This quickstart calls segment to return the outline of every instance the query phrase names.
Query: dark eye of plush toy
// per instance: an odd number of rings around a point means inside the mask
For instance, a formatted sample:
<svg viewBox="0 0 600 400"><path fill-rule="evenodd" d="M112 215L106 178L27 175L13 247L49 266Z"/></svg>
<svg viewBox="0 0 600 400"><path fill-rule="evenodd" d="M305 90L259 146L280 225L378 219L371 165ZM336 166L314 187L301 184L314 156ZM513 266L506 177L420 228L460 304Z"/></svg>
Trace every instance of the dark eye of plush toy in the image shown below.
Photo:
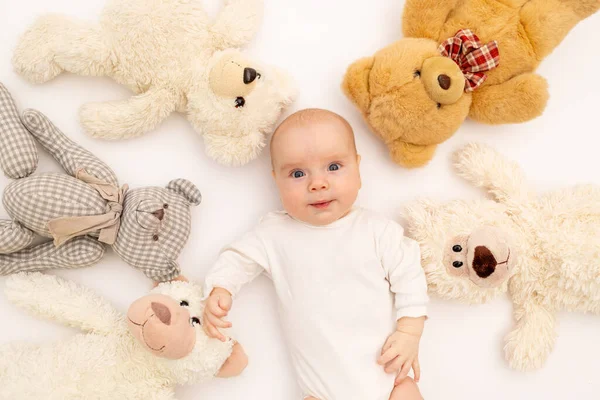
<svg viewBox="0 0 600 400"><path fill-rule="evenodd" d="M416 78L421 76L421 72L420 70L416 70L414 73L414 77Z"/></svg>
<svg viewBox="0 0 600 400"><path fill-rule="evenodd" d="M169 206L166 202L164 205L163 203L163 208L166 209L168 209Z"/></svg>
<svg viewBox="0 0 600 400"><path fill-rule="evenodd" d="M442 103L437 103L437 108L440 109L442 105L440 104Z"/></svg>
<svg viewBox="0 0 600 400"><path fill-rule="evenodd" d="M463 266L463 263L459 261L454 261L452 265L454 266L452 267L459 268Z"/></svg>
<svg viewBox="0 0 600 400"><path fill-rule="evenodd" d="M152 238L154 240L152 241L157 241L159 240L159 236L156 234L154 234Z"/></svg>
<svg viewBox="0 0 600 400"><path fill-rule="evenodd" d="M189 303L187 301L183 300L180 302L180 306L185 307L189 306Z"/></svg>
<svg viewBox="0 0 600 400"><path fill-rule="evenodd" d="M237 97L235 101L235 108L237 108L244 107L245 103L245 99L242 97Z"/></svg>
<svg viewBox="0 0 600 400"><path fill-rule="evenodd" d="M199 319L196 317L192 317L190 320L191 326L201 325L199 324L201 324Z"/></svg>
<svg viewBox="0 0 600 400"><path fill-rule="evenodd" d="M454 245L452 249L454 252L458 252L457 253L462 251L462 247L459 245Z"/></svg>

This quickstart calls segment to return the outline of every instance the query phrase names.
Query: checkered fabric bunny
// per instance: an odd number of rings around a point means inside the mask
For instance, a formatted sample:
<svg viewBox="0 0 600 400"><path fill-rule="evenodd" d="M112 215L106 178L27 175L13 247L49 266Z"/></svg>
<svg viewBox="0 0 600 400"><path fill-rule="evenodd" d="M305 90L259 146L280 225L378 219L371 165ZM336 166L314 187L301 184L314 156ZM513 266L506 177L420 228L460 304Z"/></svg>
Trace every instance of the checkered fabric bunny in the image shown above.
<svg viewBox="0 0 600 400"><path fill-rule="evenodd" d="M10 94L0 82L0 164L6 176L15 180L4 189L3 204L11 220L0 220L0 276L21 271L37 271L54 268L78 268L93 265L104 256L106 244L110 245L123 260L155 281L169 281L180 274L177 258L189 236L191 220L190 207L200 204L201 192L189 181L182 179L173 180L165 187L147 187L128 190L127 184L120 187L114 173L106 164L68 138L43 114L34 110L26 110L20 117ZM38 158L34 138L57 160L66 173L45 173L30 175L36 170ZM32 246L35 234L55 240Z"/></svg>

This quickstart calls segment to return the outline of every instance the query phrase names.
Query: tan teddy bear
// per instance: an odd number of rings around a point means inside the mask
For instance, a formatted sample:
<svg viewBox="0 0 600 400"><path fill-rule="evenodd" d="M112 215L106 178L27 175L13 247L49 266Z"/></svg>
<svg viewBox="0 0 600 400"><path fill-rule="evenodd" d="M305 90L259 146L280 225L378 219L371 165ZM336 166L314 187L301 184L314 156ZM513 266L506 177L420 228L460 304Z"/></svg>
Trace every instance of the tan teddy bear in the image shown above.
<svg viewBox="0 0 600 400"><path fill-rule="evenodd" d="M344 91L360 110L371 128L388 145L393 161L408 168L425 165L433 156L436 146L451 137L467 117L488 124L518 123L530 120L541 115L548 99L547 82L534 72L541 61L549 55L575 25L600 9L600 0L406 0L403 20L404 38L380 50L373 56L360 59L349 67L342 85Z"/></svg>
<svg viewBox="0 0 600 400"><path fill-rule="evenodd" d="M456 200L440 204L425 199L404 207L403 215L407 223L407 235L419 242L430 293L445 299L458 300L467 303L484 303L508 291L513 301L516 325L506 338L505 352L511 367L520 370L529 370L541 367L552 350L556 336L557 313L561 310L600 314L600 185L582 185L555 191L538 196L527 183L524 174L518 166L488 147L472 144L456 153L455 164L459 174L474 185L486 189L493 199L471 200Z"/></svg>

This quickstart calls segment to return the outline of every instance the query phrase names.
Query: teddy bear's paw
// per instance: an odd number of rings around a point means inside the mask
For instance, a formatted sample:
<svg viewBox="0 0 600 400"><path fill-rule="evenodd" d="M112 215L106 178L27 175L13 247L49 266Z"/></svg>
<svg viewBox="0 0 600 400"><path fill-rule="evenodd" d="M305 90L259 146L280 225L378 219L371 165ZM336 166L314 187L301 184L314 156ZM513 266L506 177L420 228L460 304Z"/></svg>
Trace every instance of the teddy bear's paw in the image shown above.
<svg viewBox="0 0 600 400"><path fill-rule="evenodd" d="M224 134L204 134L205 146L207 155L219 163L224 165L233 166L241 166L255 159L260 153L265 144L265 135L257 131L252 133L237 137L231 136Z"/></svg>
<svg viewBox="0 0 600 400"><path fill-rule="evenodd" d="M63 70L54 60L55 56L54 45L55 42L49 33L49 27L53 22L53 18L48 17L40 19L28 30L22 35L17 44L12 60L15 71L32 83L44 83L58 76Z"/></svg>

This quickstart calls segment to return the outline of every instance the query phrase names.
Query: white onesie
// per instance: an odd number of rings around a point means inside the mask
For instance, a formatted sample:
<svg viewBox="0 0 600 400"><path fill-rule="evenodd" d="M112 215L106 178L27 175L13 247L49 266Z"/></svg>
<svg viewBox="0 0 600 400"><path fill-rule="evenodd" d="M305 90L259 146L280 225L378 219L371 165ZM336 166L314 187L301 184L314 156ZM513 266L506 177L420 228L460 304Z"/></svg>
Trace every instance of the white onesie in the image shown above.
<svg viewBox="0 0 600 400"><path fill-rule="evenodd" d="M313 396L321 400L387 400L393 388L395 375L385 373L382 366L377 364L383 344L395 328L395 321L403 316L418 317L426 315L427 289L418 244L403 236L403 228L395 222L360 208L355 208L345 217L326 226L313 226L294 219L284 212L273 212L263 218L257 228L233 244L223 249L216 263L206 278L205 294L210 293L215 286L225 288L235 296L242 286L264 272L272 279L279 301L279 309L284 331L299 384L306 396Z"/></svg>

